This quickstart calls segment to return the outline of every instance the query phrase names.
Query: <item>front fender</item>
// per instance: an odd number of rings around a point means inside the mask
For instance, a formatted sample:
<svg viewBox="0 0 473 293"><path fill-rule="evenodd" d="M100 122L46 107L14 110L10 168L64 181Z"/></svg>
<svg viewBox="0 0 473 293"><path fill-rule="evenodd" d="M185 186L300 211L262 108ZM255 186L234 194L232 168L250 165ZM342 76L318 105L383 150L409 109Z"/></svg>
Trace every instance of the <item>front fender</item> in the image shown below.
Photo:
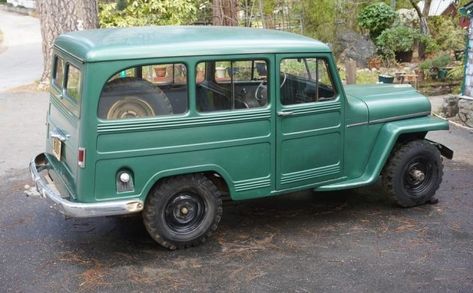
<svg viewBox="0 0 473 293"><path fill-rule="evenodd" d="M447 121L431 116L422 117L409 119L389 122L382 127L378 135L374 146L369 157L365 170L362 176L333 184L321 186L316 189L318 191L325 191L345 189L358 187L374 183L378 178L396 142L401 134L403 134L441 130L449 130L449 125Z"/></svg>

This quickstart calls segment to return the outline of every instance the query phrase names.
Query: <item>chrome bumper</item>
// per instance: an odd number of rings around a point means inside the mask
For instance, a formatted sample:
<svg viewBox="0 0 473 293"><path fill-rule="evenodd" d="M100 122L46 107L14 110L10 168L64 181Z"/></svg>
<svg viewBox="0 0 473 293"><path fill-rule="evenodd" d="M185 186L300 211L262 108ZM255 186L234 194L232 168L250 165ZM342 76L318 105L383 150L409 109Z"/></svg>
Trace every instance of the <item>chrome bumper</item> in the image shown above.
<svg viewBox="0 0 473 293"><path fill-rule="evenodd" d="M115 201L111 201L96 203L81 203L71 201L67 198L62 197L52 186L55 183L49 182L44 178L49 174L43 176L39 173L43 171L46 173L53 168L44 153L42 153L33 159L30 163L29 167L32 178L40 195L51 203L51 206L66 216L71 217L93 217L117 215L121 215L138 212L143 209L143 201L135 199Z"/></svg>

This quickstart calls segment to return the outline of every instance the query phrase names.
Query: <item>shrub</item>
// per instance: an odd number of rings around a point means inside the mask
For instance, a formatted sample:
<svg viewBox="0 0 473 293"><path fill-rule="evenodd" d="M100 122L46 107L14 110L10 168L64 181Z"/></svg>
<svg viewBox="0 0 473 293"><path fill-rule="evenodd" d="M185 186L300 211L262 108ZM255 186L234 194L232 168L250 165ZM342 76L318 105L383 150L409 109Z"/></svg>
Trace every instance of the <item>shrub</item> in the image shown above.
<svg viewBox="0 0 473 293"><path fill-rule="evenodd" d="M414 45L415 41L420 39L420 33L416 30L412 28L404 26L399 26L393 28L387 29L382 32L380 36L378 36L376 40L376 44L378 48L379 53L386 59L393 59L396 52L407 52L412 50Z"/></svg>
<svg viewBox="0 0 473 293"><path fill-rule="evenodd" d="M454 23L452 19L444 17L433 17L430 21L430 25L433 38L438 45L439 49L442 51L456 50L460 50L465 48L465 36L467 32Z"/></svg>
<svg viewBox="0 0 473 293"><path fill-rule="evenodd" d="M371 39L375 40L381 33L392 25L395 20L397 16L396 12L388 5L382 2L378 2L380 3L375 3L368 6L363 9L358 16L357 20L360 27L368 30L370 35Z"/></svg>

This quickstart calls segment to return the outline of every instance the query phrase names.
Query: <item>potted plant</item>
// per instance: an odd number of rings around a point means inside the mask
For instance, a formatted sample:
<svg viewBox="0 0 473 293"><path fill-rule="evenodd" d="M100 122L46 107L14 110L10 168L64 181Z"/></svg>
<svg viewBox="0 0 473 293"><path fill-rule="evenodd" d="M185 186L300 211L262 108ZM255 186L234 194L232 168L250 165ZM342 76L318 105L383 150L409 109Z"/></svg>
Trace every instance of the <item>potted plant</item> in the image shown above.
<svg viewBox="0 0 473 293"><path fill-rule="evenodd" d="M430 75L430 72L432 68L432 59L425 59L419 66L419 71L418 76L419 74L419 80L423 80L424 79L426 75Z"/></svg>
<svg viewBox="0 0 473 293"><path fill-rule="evenodd" d="M162 79L166 76L167 68L166 66L158 66L154 67L154 70L158 79Z"/></svg>
<svg viewBox="0 0 473 293"><path fill-rule="evenodd" d="M437 75L438 79L443 80L447 77L448 70L449 69L445 67L450 63L451 59L449 55L442 55L432 60L432 67L436 69L437 71Z"/></svg>
<svg viewBox="0 0 473 293"><path fill-rule="evenodd" d="M396 78L392 75L388 74L381 74L379 75L378 76L378 80L380 83L384 83L391 84L394 82L394 78Z"/></svg>

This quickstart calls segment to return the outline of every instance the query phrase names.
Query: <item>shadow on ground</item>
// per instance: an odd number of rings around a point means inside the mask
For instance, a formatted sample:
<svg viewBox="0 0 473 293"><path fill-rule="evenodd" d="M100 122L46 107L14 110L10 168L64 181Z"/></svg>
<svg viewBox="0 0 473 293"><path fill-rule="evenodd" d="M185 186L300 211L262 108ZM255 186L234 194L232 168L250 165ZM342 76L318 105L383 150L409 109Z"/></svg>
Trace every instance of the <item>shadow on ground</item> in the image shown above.
<svg viewBox="0 0 473 293"><path fill-rule="evenodd" d="M473 166L448 161L443 184L438 192L440 203L408 209L399 208L381 194L380 187L330 193L299 192L279 197L239 202L225 202L224 217L215 235L205 245L181 251L168 251L155 244L147 234L139 216L66 220L39 198L26 198L22 195L24 184L31 184L25 170L2 179L0 227L0 251L2 262L0 270L0 291L117 291L140 291L148 289L155 291L253 291L261 292L286 291L335 291L339 292L427 290L432 291L468 291L473 289L473 262L471 200L473 188L470 176Z"/></svg>

